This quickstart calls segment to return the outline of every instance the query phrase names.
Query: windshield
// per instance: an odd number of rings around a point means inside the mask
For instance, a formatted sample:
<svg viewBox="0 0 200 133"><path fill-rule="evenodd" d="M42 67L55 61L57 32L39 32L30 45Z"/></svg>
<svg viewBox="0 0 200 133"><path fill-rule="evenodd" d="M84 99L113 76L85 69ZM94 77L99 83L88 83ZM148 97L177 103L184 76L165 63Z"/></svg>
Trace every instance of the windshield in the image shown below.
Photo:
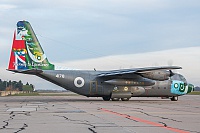
<svg viewBox="0 0 200 133"><path fill-rule="evenodd" d="M185 78L185 77L180 74L176 74L172 76L171 79L172 80L179 80L185 82L183 83L187 83L186 79Z"/></svg>

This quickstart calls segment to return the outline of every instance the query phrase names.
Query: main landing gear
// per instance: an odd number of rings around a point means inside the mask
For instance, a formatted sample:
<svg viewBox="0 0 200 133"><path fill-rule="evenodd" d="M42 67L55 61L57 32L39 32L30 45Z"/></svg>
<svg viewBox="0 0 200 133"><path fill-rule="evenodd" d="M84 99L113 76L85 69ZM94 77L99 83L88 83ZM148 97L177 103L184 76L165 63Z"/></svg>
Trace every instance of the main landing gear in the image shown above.
<svg viewBox="0 0 200 133"><path fill-rule="evenodd" d="M122 101L129 101L130 98L121 98Z"/></svg>
<svg viewBox="0 0 200 133"><path fill-rule="evenodd" d="M109 101L111 97L112 96L104 96L102 97L104 101Z"/></svg>
<svg viewBox="0 0 200 133"><path fill-rule="evenodd" d="M113 101L119 101L121 99L119 98L112 98L109 96L104 96L102 97L104 101L109 101L111 99ZM130 98L121 98L122 101L129 101Z"/></svg>

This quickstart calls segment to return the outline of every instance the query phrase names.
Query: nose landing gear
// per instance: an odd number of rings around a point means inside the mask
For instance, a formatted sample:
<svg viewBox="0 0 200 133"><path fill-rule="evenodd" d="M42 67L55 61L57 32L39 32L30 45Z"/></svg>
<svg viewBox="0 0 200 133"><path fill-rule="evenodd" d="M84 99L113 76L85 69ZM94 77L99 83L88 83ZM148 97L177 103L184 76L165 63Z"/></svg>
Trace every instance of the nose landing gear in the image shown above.
<svg viewBox="0 0 200 133"><path fill-rule="evenodd" d="M178 96L173 96L171 99L170 97L171 101L178 101Z"/></svg>

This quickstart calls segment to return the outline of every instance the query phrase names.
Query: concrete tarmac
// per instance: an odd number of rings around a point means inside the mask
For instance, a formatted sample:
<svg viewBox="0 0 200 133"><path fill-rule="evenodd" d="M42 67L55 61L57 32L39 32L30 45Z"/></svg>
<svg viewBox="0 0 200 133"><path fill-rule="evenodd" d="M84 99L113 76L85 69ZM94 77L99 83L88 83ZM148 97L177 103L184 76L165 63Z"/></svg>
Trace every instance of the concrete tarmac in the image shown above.
<svg viewBox="0 0 200 133"><path fill-rule="evenodd" d="M200 133L200 96L188 95L179 97L179 101L173 102L168 99L152 98L133 98L129 101L104 101L100 98L89 98L81 96L20 96L0 97L0 133L71 133L140 133L172 133L176 132L183 133Z"/></svg>

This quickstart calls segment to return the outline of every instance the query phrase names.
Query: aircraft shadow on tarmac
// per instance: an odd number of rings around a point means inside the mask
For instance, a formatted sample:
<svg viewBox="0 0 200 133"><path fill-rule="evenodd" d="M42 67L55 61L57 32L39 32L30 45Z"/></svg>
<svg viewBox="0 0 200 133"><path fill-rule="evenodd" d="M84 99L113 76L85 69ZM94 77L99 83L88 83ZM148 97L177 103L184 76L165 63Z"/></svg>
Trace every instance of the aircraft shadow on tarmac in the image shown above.
<svg viewBox="0 0 200 133"><path fill-rule="evenodd" d="M131 101L110 101L104 101L100 98L89 98L80 96L80 99L78 95L75 99L75 97L61 96L29 96L15 97L11 96L13 97L2 97L0 98L0 102L93 102L112 103L112 102L115 103L119 102L121 103L134 102L132 103L139 102L144 102L148 103L153 102L171 102L170 99L164 99L156 98L152 99L144 98L133 98L129 100Z"/></svg>

